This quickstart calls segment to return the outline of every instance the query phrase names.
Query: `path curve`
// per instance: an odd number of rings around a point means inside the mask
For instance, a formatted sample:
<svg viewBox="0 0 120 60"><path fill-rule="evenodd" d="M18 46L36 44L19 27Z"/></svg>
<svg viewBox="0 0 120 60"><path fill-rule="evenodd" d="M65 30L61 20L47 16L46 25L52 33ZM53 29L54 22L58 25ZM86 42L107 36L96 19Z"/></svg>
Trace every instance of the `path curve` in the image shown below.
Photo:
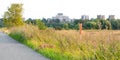
<svg viewBox="0 0 120 60"><path fill-rule="evenodd" d="M11 38L6 34L2 32L0 32L0 60L50 60L46 58L36 52L24 45L20 43L19 43Z"/></svg>

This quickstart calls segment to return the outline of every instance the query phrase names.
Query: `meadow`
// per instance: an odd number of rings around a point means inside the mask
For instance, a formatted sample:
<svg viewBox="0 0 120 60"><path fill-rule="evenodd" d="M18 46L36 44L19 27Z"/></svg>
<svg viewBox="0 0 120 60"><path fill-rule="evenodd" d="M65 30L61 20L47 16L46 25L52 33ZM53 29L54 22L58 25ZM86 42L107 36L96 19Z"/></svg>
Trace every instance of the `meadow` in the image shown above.
<svg viewBox="0 0 120 60"><path fill-rule="evenodd" d="M83 30L81 35L78 33L80 33L79 30L56 30L48 28L49 29L43 30L39 30L38 27L31 25L27 25L19 27L14 27L9 29L9 36L10 36L16 40L28 46L39 53L51 59L52 60L120 60L120 31L118 30Z"/></svg>

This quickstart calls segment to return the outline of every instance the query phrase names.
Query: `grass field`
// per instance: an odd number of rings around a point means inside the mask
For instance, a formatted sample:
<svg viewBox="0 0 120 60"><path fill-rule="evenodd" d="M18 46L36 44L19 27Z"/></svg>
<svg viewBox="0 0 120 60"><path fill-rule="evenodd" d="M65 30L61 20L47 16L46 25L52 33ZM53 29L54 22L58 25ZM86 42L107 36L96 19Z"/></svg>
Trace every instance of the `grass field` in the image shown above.
<svg viewBox="0 0 120 60"><path fill-rule="evenodd" d="M36 27L31 25L25 25L27 26L20 27L16 27L9 29L10 33L9 35L13 38L21 42L35 50L41 54L51 59L52 60L120 60L120 31L118 30L84 30L82 31L82 35L79 34L79 31L75 30L54 30L52 29L40 30Z"/></svg>

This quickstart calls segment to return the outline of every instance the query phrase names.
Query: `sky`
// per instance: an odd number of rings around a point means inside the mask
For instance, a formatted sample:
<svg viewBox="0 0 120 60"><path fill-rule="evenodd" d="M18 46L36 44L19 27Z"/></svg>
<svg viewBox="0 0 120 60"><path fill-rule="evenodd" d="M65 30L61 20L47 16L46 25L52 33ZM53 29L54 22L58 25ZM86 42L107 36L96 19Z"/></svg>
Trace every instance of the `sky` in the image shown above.
<svg viewBox="0 0 120 60"><path fill-rule="evenodd" d="M109 15L115 15L115 18L120 18L120 4L119 0L0 0L0 18L3 17L5 11L7 11L7 8L10 7L11 4L14 3L22 3L23 5L23 17L27 19L28 18L38 18L42 19L43 17L46 18L50 18L57 15L57 13L63 13L63 15L69 16L71 18L81 18L81 15L89 15L90 18L96 18L98 14L99 15L105 15L106 19L108 16Z"/></svg>

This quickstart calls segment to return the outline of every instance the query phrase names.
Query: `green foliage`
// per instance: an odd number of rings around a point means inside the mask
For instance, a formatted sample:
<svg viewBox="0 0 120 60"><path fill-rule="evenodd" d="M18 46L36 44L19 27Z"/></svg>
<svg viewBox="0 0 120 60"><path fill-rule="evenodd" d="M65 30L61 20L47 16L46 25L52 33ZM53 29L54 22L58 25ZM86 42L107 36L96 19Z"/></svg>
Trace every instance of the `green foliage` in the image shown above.
<svg viewBox="0 0 120 60"><path fill-rule="evenodd" d="M76 28L76 26L80 23L84 24L83 25L83 29L111 29L111 25L110 21L106 20L100 20L96 19L92 20L79 20L81 19L74 21L74 26L73 26L75 30ZM79 26L78 25L78 27L79 27Z"/></svg>
<svg viewBox="0 0 120 60"><path fill-rule="evenodd" d="M98 29L102 30L106 29L110 30L111 29L120 29L120 22L119 24L120 20L109 20L105 19L107 20L94 19L88 20L74 19L74 21L70 22L60 22L60 20L58 19L49 20L49 22L47 19L43 18L42 21L47 27L51 27L57 29L61 29L59 30L63 29L67 29L65 30L72 29L78 30L79 28L79 23L82 23L83 29Z"/></svg>
<svg viewBox="0 0 120 60"><path fill-rule="evenodd" d="M44 24L40 19L33 19L29 18L29 19L25 21L25 23L30 24L37 26L39 26L37 27L41 30L44 30L48 27L45 26L45 22Z"/></svg>
<svg viewBox="0 0 120 60"><path fill-rule="evenodd" d="M75 25L74 29L79 30L79 23Z"/></svg>
<svg viewBox="0 0 120 60"><path fill-rule="evenodd" d="M42 21L47 27L47 21L48 23L47 19L43 18Z"/></svg>
<svg viewBox="0 0 120 60"><path fill-rule="evenodd" d="M40 30L45 30L46 28L45 24L40 20L38 20L40 19L36 20L36 24Z"/></svg>
<svg viewBox="0 0 120 60"><path fill-rule="evenodd" d="M103 30L104 29L111 29L111 23L107 20L100 20L100 22Z"/></svg>
<svg viewBox="0 0 120 60"><path fill-rule="evenodd" d="M63 26L64 29L68 30L69 28L68 29L68 24L66 22Z"/></svg>
<svg viewBox="0 0 120 60"><path fill-rule="evenodd" d="M69 30L70 29L74 29L75 25L76 24L71 23L68 23Z"/></svg>
<svg viewBox="0 0 120 60"><path fill-rule="evenodd" d="M25 23L34 25L38 25L37 24L36 20L38 19L32 19L30 18L26 20Z"/></svg>
<svg viewBox="0 0 120 60"><path fill-rule="evenodd" d="M86 29L96 29L97 26L96 22L92 21L89 22L89 21L85 23L86 27Z"/></svg>
<svg viewBox="0 0 120 60"><path fill-rule="evenodd" d="M63 54L61 53L63 52L59 53L55 51L57 50L51 49L42 49L38 51L38 52L47 57L51 59L52 60L73 60L73 58L69 55L65 54L67 55Z"/></svg>
<svg viewBox="0 0 120 60"><path fill-rule="evenodd" d="M119 30L120 28L120 20L110 20L112 27L112 29L117 30Z"/></svg>
<svg viewBox="0 0 120 60"><path fill-rule="evenodd" d="M57 30L59 30L64 29L63 25L65 24L61 23L59 19L53 19L49 21L48 21L44 19L41 21L45 21L43 22L45 23L47 27L54 28Z"/></svg>
<svg viewBox="0 0 120 60"><path fill-rule="evenodd" d="M4 27L3 19L0 19L0 28L3 27Z"/></svg>
<svg viewBox="0 0 120 60"><path fill-rule="evenodd" d="M23 21L22 15L23 7L22 9L23 4L13 4L7 9L9 10L4 13L4 23L6 27L19 26L24 24Z"/></svg>
<svg viewBox="0 0 120 60"><path fill-rule="evenodd" d="M13 34L13 32L8 35L10 36L16 40L23 43L24 41L25 43L26 37L22 34L24 33L18 32L15 31Z"/></svg>

